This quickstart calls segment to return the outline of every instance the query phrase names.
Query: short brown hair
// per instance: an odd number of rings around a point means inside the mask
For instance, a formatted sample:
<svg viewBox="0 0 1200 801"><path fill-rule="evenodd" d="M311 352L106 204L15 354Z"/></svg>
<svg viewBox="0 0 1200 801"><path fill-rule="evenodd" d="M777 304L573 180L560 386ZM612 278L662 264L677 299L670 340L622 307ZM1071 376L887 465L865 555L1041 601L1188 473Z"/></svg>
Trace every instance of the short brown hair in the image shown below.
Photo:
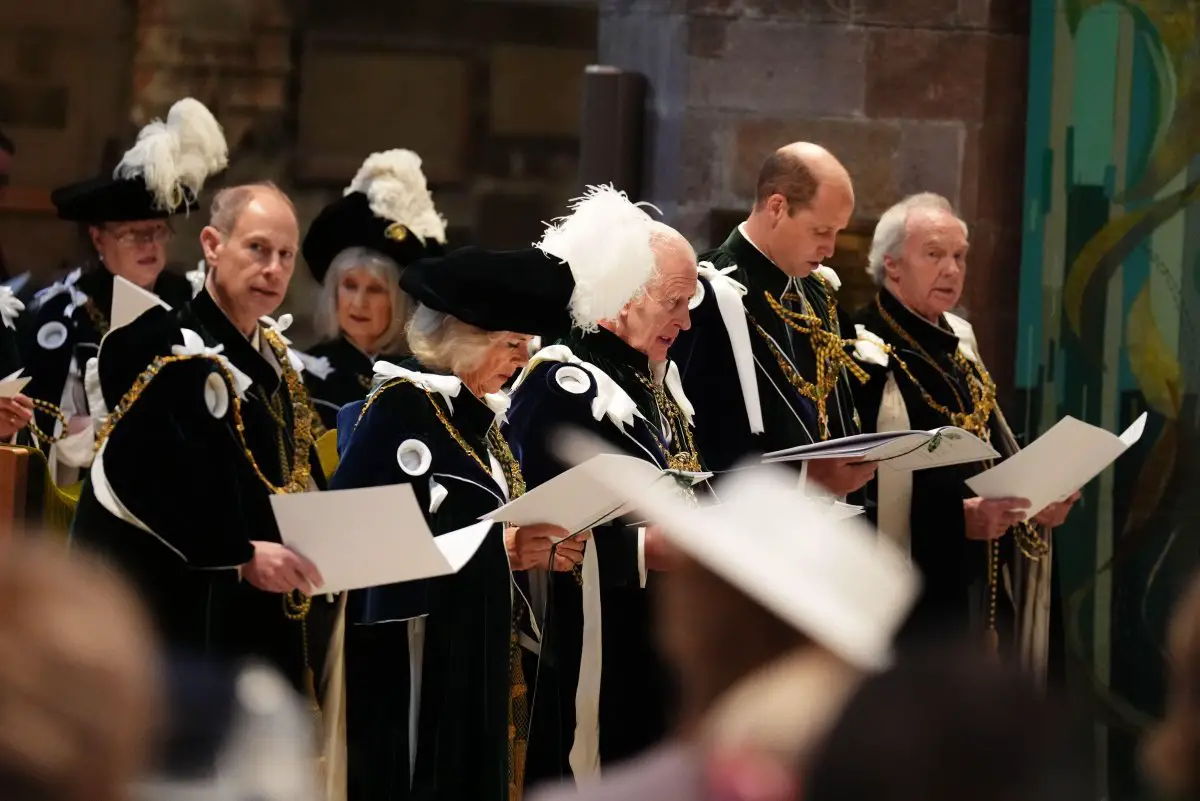
<svg viewBox="0 0 1200 801"><path fill-rule="evenodd" d="M127 797L127 787L145 765L159 694L159 681L153 635L149 619L129 587L114 573L77 553L67 554L63 548L21 542L0 551L0 797L8 801L120 801Z"/></svg>
<svg viewBox="0 0 1200 801"><path fill-rule="evenodd" d="M772 195L779 194L787 200L790 215L793 211L809 208L816 197L820 183L818 178L804 160L784 150L779 150L768 157L761 167L757 180L755 207L760 209Z"/></svg>
<svg viewBox="0 0 1200 801"><path fill-rule="evenodd" d="M261 191L273 192L283 199L295 214L295 207L289 196L274 183L269 180L238 185L224 188L217 192L213 199L210 209L210 225L226 235L232 232L239 218L251 200Z"/></svg>
<svg viewBox="0 0 1200 801"><path fill-rule="evenodd" d="M659 595L660 630L665 652L680 680L682 712L686 724L693 724L706 714L717 699L745 677L793 650L811 644L810 638L763 607L740 590L692 559L682 556L678 568L663 574L663 590Z"/></svg>

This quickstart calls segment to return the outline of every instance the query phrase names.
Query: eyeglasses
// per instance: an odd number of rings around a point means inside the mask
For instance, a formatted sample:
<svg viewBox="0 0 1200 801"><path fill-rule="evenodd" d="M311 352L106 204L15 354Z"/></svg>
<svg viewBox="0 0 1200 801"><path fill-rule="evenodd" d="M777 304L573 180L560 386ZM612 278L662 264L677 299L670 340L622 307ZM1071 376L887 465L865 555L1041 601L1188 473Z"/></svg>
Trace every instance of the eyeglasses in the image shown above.
<svg viewBox="0 0 1200 801"><path fill-rule="evenodd" d="M173 231L166 227L162 227L149 230L129 230L117 233L109 228L108 233L119 243L126 246L132 246L146 244L161 244L170 241L173 236Z"/></svg>

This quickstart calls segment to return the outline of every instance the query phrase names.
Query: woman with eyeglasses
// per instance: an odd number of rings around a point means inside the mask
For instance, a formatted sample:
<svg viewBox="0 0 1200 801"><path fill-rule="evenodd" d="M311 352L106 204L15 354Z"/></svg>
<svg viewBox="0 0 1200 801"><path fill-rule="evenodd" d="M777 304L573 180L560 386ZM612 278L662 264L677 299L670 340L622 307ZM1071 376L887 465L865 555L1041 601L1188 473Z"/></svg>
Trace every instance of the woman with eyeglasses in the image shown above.
<svg viewBox="0 0 1200 801"><path fill-rule="evenodd" d="M166 119L146 126L113 173L59 188L50 195L60 219L85 225L94 254L86 264L35 296L29 312L21 318L20 356L30 382L23 391L33 400L32 441L46 452L55 482L63 487L79 481L92 460L95 427L106 412L96 376L89 377L88 363L98 355L101 340L111 325L114 279L119 276L152 293L174 308L191 300L190 282L181 275L165 272L167 246L173 237L169 217L196 207L203 180L227 166L227 147L219 125L204 105L189 97L173 105Z"/></svg>

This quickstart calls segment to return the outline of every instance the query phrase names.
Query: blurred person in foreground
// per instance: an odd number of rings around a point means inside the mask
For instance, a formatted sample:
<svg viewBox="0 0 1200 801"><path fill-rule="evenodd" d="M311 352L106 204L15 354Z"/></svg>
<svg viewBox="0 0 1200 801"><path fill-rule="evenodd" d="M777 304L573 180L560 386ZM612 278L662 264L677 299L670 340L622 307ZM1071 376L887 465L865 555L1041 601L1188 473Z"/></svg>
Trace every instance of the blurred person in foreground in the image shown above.
<svg viewBox="0 0 1200 801"><path fill-rule="evenodd" d="M1200 577L1193 579L1191 586L1181 599L1171 622L1169 633L1170 678L1164 719L1145 744L1144 762L1149 777L1159 789L1175 798L1190 801L1200 798Z"/></svg>
<svg viewBox="0 0 1200 801"><path fill-rule="evenodd" d="M330 801L344 798L344 794L322 793L312 766L316 753L307 711L301 698L292 691L283 675L261 662L234 663L176 657L166 667L166 701L168 724L157 741L153 769L135 784L134 798L143 801Z"/></svg>
<svg viewBox="0 0 1200 801"><path fill-rule="evenodd" d="M967 648L928 647L903 655L894 668L863 683L798 778L798 791L790 797L807 801L1089 801L1094 797L1088 786L1085 751L1062 707L1044 699L1034 683L1014 669Z"/></svg>
<svg viewBox="0 0 1200 801"><path fill-rule="evenodd" d="M706 721L720 698L745 679L785 655L806 654L829 665L825 674L833 683L851 685L861 675L888 667L894 635L909 611L919 589L919 577L892 544L877 537L855 520L834 520L825 506L795 491L795 474L775 467L734 471L721 487L721 505L699 507L662 483L646 489L627 476L604 476L599 479L633 498L648 520L660 525L669 543L677 549L677 568L665 573L658 608L664 653L678 679L681 714L673 741L604 774L600 781L579 789L581 797L660 800L706 798L704 744ZM576 447L566 446L574 462L582 462L598 448L576 441ZM532 796L541 801L575 796L574 786ZM812 704L827 704L830 695L824 688L813 692Z"/></svg>
<svg viewBox="0 0 1200 801"><path fill-rule="evenodd" d="M0 797L6 801L126 801L128 784L141 770L147 758L158 700L159 680L152 626L132 591L110 571L97 564L46 545L23 540L0 547Z"/></svg>

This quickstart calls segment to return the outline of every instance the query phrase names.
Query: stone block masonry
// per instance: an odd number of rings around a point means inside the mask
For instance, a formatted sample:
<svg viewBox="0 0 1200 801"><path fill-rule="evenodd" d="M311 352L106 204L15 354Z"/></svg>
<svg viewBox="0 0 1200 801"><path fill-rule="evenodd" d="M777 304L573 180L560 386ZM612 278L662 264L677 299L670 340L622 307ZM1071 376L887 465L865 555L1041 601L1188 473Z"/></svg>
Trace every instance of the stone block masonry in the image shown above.
<svg viewBox="0 0 1200 801"><path fill-rule="evenodd" d="M600 62L643 72L650 80L647 196L699 246L709 246L711 213L750 208L758 166L775 147L800 138L821 143L841 157L855 180L859 222L869 222L907 193L938 191L957 205L973 230L965 306L979 330L983 353L1003 387L1009 385L1013 358L1021 214L1029 0L603 0L600 5Z"/></svg>

